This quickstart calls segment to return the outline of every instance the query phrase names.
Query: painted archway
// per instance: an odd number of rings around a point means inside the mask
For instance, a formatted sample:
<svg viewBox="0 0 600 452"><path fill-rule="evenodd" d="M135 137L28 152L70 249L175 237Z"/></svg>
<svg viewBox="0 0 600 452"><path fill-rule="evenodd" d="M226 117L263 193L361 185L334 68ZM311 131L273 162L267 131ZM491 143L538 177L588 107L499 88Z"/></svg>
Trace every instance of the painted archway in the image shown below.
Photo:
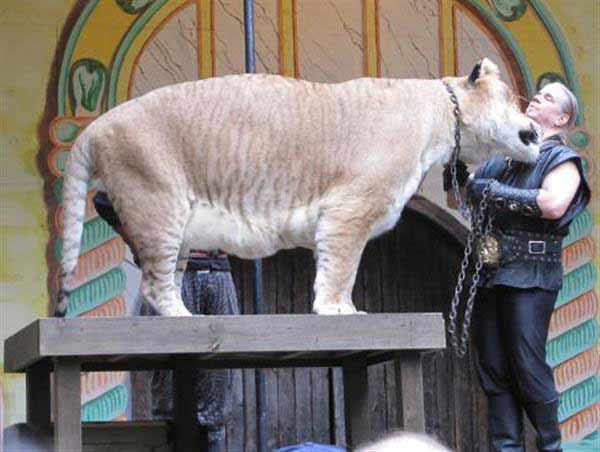
<svg viewBox="0 0 600 452"><path fill-rule="evenodd" d="M54 220L50 245L55 251L56 261L50 265L49 284L53 288L60 249L62 172L70 144L87 124L101 113L160 84L218 75L242 70L243 64L240 60L239 5L211 0L90 0L80 6L62 54L57 85L50 88L57 101L56 115L48 125L51 149L44 157L49 170L47 182L53 186L54 199L49 201L48 207ZM464 22L486 38L500 59L513 86L525 97L548 81L562 80L573 90L583 107L570 141L587 159L590 178L596 177L580 88L572 57L560 30L540 0L429 0L422 3L434 12L416 11L438 29L424 57L429 71L424 76L453 75L464 72L464 47L461 35ZM598 380L599 355L596 346L598 335L598 298L594 288L598 273L592 261L595 245L592 235L593 217L587 210L576 219L564 244L565 280L552 321L547 360L555 367L555 377L560 390L563 437L568 441L579 440L596 433L600 422ZM78 287L73 294L67 316L121 316L131 314L134 304L135 272L126 266L127 250L123 243L88 203L80 262L77 272ZM259 40L259 68L289 76L315 76L318 64L307 58L310 46L304 31L311 11L309 1L299 5L296 0L271 0L261 2L256 19L264 23L263 42ZM338 16L352 43L346 50L354 53L347 67L347 75L388 76L394 72L386 43L395 38L391 4L385 0L352 0L331 13ZM128 402L127 376L123 373L84 374L83 420L110 420L124 415ZM182 50L178 57L164 49L168 42L180 42ZM425 195L439 201L441 195L425 191ZM154 75L144 84L144 71ZM420 43L413 44L417 52L424 53ZM228 47L223 44L224 39L235 39ZM327 78L326 68L320 68L323 77ZM340 37L331 35L332 43Z"/></svg>

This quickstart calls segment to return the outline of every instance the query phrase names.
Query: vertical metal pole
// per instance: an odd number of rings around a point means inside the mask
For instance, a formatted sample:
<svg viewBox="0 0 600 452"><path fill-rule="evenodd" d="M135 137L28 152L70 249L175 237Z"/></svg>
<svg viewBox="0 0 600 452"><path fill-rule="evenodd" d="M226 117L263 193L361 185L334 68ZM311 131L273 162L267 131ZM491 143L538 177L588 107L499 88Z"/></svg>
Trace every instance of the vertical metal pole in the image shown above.
<svg viewBox="0 0 600 452"><path fill-rule="evenodd" d="M257 369L255 372L256 396L257 426L257 452L267 452L267 428L266 395L266 381L264 371ZM254 19L254 0L244 0L244 19L245 41L245 69L247 73L256 73L255 50ZM260 259L256 259L253 266L254 270L253 279L253 297L255 314L263 314L265 311L263 303L262 262Z"/></svg>
<svg viewBox="0 0 600 452"><path fill-rule="evenodd" d="M256 73L255 54L254 18L254 0L244 0L244 18L245 40L245 68L247 73Z"/></svg>
<svg viewBox="0 0 600 452"><path fill-rule="evenodd" d="M266 378L265 371L261 369L255 369L255 376L256 393L257 451L260 452L267 452L268 437L267 436L267 421ZM263 291L262 280L262 262L259 258L254 261L254 288L253 292L254 298L254 307L256 315L264 313L262 298Z"/></svg>

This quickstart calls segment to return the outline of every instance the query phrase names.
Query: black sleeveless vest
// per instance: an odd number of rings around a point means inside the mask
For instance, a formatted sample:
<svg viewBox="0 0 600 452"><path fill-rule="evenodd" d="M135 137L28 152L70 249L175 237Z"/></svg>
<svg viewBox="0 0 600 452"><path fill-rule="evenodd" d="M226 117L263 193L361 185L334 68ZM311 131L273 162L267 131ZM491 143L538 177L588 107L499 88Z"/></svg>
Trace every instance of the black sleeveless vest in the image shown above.
<svg viewBox="0 0 600 452"><path fill-rule="evenodd" d="M567 146L557 137L551 137L540 146L540 156L534 164L510 161L502 157L494 157L479 168L474 174L474 178L492 178L512 187L527 189L539 189L546 175L559 165L567 161L572 161L578 168L581 178L579 187L569 207L563 216L558 219L531 218L514 213L504 213L494 218L493 229L501 232L516 231L528 233L549 234L565 237L568 233L570 223L588 204L591 196L590 189L585 177L582 158L574 151ZM536 261L518 259L497 268L483 268L479 286L488 287L499 285L523 288L537 287L548 290L558 291L562 287L563 275L562 263L556 260Z"/></svg>

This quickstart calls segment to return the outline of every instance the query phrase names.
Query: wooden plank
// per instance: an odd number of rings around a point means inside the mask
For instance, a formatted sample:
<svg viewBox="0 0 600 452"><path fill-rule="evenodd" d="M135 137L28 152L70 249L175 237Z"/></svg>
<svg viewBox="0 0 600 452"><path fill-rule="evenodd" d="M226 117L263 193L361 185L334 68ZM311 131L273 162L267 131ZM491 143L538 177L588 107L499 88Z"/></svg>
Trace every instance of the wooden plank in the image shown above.
<svg viewBox="0 0 600 452"><path fill-rule="evenodd" d="M449 444L453 445L453 449L457 448L458 440L458 435L456 427L456 420L457 410L456 406L460 403L460 394L457 398L457 391L455 390L456 382L456 374L455 367L459 365L458 360L455 361L456 358L450 348L444 352L447 354L446 364L447 366L445 376L448 380L447 395L448 393L448 410L449 414L448 419Z"/></svg>
<svg viewBox="0 0 600 452"><path fill-rule="evenodd" d="M55 358L54 363L53 403L54 437L54 448L56 452L71 451L78 451L82 449L81 415L81 382L80 373L81 369L79 360L75 358Z"/></svg>
<svg viewBox="0 0 600 452"><path fill-rule="evenodd" d="M243 371L235 369L237 370L232 370L233 381L232 390L232 408L230 421L226 424L226 443L228 451L240 451L244 450L244 403L243 380Z"/></svg>
<svg viewBox="0 0 600 452"><path fill-rule="evenodd" d="M345 417L346 441L347 447L354 448L370 439L370 431L368 395L369 394L368 383L368 378L366 364L362 365L358 362L343 367L344 393Z"/></svg>
<svg viewBox="0 0 600 452"><path fill-rule="evenodd" d="M294 393L295 415L296 423L295 427L296 435L296 443L311 441L312 429L311 396L312 388L310 384L310 370L305 368L294 368L294 382L295 388ZM301 250L297 255L294 265L294 271L295 283L292 292L293 312L298 313L307 313L311 312L312 302L312 285L314 280L315 270L314 262L311 253L305 250Z"/></svg>
<svg viewBox="0 0 600 452"><path fill-rule="evenodd" d="M255 369L242 370L243 394L244 403L243 410L243 437L244 451L249 452L256 452L257 448L256 396L255 373ZM234 258L230 258L233 265L237 264L239 270L232 273L236 276L236 286L242 314L252 315L254 311L253 304L253 263L249 260L241 260Z"/></svg>
<svg viewBox="0 0 600 452"><path fill-rule="evenodd" d="M386 431L392 431L398 429L401 425L399 422L397 412L396 383L395 367L393 362L383 363L385 375L384 380L386 395Z"/></svg>
<svg viewBox="0 0 600 452"><path fill-rule="evenodd" d="M264 450L268 451L272 450L276 447L278 438L277 432L278 424L278 396L277 389L278 369L267 368L263 370L265 376L266 394L266 416L267 438L267 444Z"/></svg>
<svg viewBox="0 0 600 452"><path fill-rule="evenodd" d="M293 315L159 317L40 319L40 348L44 356L76 356L134 354L224 353L246 352L251 353L290 352L298 351L426 349L445 347L442 315L438 313L418 314L379 314L336 316ZM13 349L10 353L14 356L18 352ZM169 337L169 341L163 341L163 337ZM17 364L15 370L21 369Z"/></svg>
<svg viewBox="0 0 600 452"><path fill-rule="evenodd" d="M332 436L336 445L346 448L345 415L344 398L343 375L343 368L331 368L331 380L332 394L333 424L332 428L334 429Z"/></svg>
<svg viewBox="0 0 600 452"><path fill-rule="evenodd" d="M382 312L389 313L398 312L399 308L398 291L398 265L397 254L395 251L395 240L396 234L392 232L381 237L381 263L380 268L382 284ZM399 381L396 376L395 366L395 362L385 363L385 379L387 431L392 431L401 427L401 419L398 415L398 410L399 402L397 395L400 390Z"/></svg>
<svg viewBox="0 0 600 452"><path fill-rule="evenodd" d="M328 368L319 367L311 369L311 387L312 385L311 398L312 428L312 441L319 443L328 443L330 439L330 426L329 421L330 417L329 406L329 387Z"/></svg>
<svg viewBox="0 0 600 452"><path fill-rule="evenodd" d="M276 432L277 436L277 447L294 444L296 443L295 426L296 422L295 418L294 387L293 369L283 368L277 370L277 397L278 409L277 428ZM294 274L293 270L296 251L285 251L277 255L278 260L277 283L277 314L291 314L293 311L293 299L292 295L294 286ZM303 358L303 351L282 356L281 359L286 359Z"/></svg>
<svg viewBox="0 0 600 452"><path fill-rule="evenodd" d="M439 409L437 405L437 385L435 369L436 371L436 356L435 352L423 352L421 358L422 358L423 378L423 394L425 426L425 431L438 437L438 425L436 421L439 417Z"/></svg>
<svg viewBox="0 0 600 452"><path fill-rule="evenodd" d="M423 378L422 359L419 353L413 352L403 352L401 355L400 365L401 369L402 403L404 427L405 430L416 432L425 432L425 415L423 395Z"/></svg>
<svg viewBox="0 0 600 452"><path fill-rule="evenodd" d="M296 423L295 418L294 387L293 369L283 368L278 370L277 392L278 410L277 435L277 446L281 446L294 444L296 440L296 434L295 427Z"/></svg>
<svg viewBox="0 0 600 452"><path fill-rule="evenodd" d="M257 445L257 427L256 404L256 397L255 370L243 370L244 405L244 450L248 452L255 452L258 450Z"/></svg>
<svg viewBox="0 0 600 452"><path fill-rule="evenodd" d="M277 355L270 359L265 358L255 359L254 355L250 354L235 359L221 358L210 361L201 361L199 367L215 369L246 369L269 368L303 368L334 367L343 365L347 358L341 359L336 359L323 355L313 354L309 357L301 360L291 360L283 361L279 359ZM143 370L156 369L168 369L172 366L166 362L158 363L152 360L129 358L125 356L123 360L118 363L105 362L105 357L88 357L82 358L89 361L82 361L82 370L87 372L108 371ZM375 361L366 360L369 365L379 363L388 360L395 359L397 352L378 355ZM352 356L359 356L364 355L364 352L355 354Z"/></svg>
<svg viewBox="0 0 600 452"><path fill-rule="evenodd" d="M263 375L265 387L265 401L266 445L264 445L262 450L267 451L273 450L276 446L278 438L277 432L278 428L278 394L277 390L278 370L270 369L259 370ZM263 285L264 291L263 296L264 312L270 314L276 314L278 309L278 269L280 256L278 255L263 260Z"/></svg>
<svg viewBox="0 0 600 452"><path fill-rule="evenodd" d="M4 343L4 372L7 373L24 371L26 367L38 361L41 357L39 346L39 320L36 320L6 339Z"/></svg>
<svg viewBox="0 0 600 452"><path fill-rule="evenodd" d="M151 381L153 372L145 371L136 371L131 373L132 415L132 419L137 420L148 420L152 419L152 406Z"/></svg>
<svg viewBox="0 0 600 452"><path fill-rule="evenodd" d="M365 309L370 313L380 313L383 311L382 302L382 287L380 263L380 241L377 240L370 243L365 250L363 260L363 283L365 302ZM369 385L369 410L371 437L376 438L380 437L385 433L386 402L384 371L383 364L373 365L368 367Z"/></svg>
<svg viewBox="0 0 600 452"><path fill-rule="evenodd" d="M161 451L166 452L172 450L167 440L169 435L167 423L160 421L147 421L141 422L120 421L116 422L87 422L83 423L82 434L84 447L84 451L92 451L97 452L104 451L131 452L142 451L146 452L153 451Z"/></svg>
<svg viewBox="0 0 600 452"><path fill-rule="evenodd" d="M50 364L44 360L29 367L26 373L26 400L27 423L35 428L46 431L50 429L51 413Z"/></svg>
<svg viewBox="0 0 600 452"><path fill-rule="evenodd" d="M193 357L184 356L177 358L174 372L173 373L173 425L175 436L174 452L184 452L200 448L201 442L206 439L200 433L197 420L196 372L195 369L195 363Z"/></svg>
<svg viewBox="0 0 600 452"><path fill-rule="evenodd" d="M470 393L468 362L465 362L465 359L459 359L453 356L453 371L455 376L453 389L454 395L454 414L455 446L459 452L470 450L471 438L469 433L470 421L465 418L470 416L470 402L471 398Z"/></svg>

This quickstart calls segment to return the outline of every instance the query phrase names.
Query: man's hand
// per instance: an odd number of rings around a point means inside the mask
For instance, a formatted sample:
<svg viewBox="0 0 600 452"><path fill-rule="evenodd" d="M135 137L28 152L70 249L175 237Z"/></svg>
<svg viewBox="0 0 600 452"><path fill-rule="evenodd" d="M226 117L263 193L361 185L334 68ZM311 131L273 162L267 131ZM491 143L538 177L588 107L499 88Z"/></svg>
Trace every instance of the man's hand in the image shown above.
<svg viewBox="0 0 600 452"><path fill-rule="evenodd" d="M467 180L466 191L467 197L472 204L478 205L482 197L485 187L489 185L494 179L484 178L471 178Z"/></svg>
<svg viewBox="0 0 600 452"><path fill-rule="evenodd" d="M457 180L459 187L464 187L467 182L469 175L466 164L462 160L457 160ZM443 191L448 192L452 187L452 176L451 169L452 161L444 165L443 176Z"/></svg>

